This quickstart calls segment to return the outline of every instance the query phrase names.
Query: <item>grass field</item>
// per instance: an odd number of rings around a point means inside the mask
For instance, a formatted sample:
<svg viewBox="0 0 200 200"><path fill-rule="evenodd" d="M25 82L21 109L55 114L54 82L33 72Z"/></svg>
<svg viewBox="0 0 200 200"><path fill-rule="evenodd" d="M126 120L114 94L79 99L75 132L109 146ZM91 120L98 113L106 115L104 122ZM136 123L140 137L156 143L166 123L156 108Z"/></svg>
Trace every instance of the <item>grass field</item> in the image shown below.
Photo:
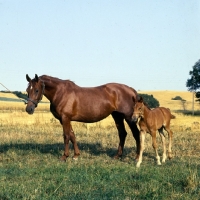
<svg viewBox="0 0 200 200"><path fill-rule="evenodd" d="M71 145L70 150L70 156L66 162L62 163L58 161L63 152L63 147L62 128L49 111L49 103L40 104L33 115L29 115L24 112L25 106L23 103L13 102L0 102L0 199L96 199L124 199L128 200L133 199L186 199L195 200L199 199L200 193L200 124L200 116L196 115L195 116L180 114L182 109L180 102L171 100L174 96L180 96L188 102L187 109L191 109L192 94L188 92L156 91L147 92L139 91L142 93L151 94L159 100L161 106L169 107L176 116L176 119L172 120L172 129L174 133L172 151L173 149L173 159L160 166L156 166L154 153L151 143L151 139L148 134L146 138L146 147L141 167L137 169L134 162L135 150L135 142L127 126L128 135L125 146L123 159L114 161L113 157L116 152L119 140L113 120L109 117L98 123L88 124L73 122L73 126L81 153L78 161L72 160L73 151ZM160 156L162 151L160 139L158 136L159 150ZM195 111L199 112L199 105L195 103Z"/></svg>

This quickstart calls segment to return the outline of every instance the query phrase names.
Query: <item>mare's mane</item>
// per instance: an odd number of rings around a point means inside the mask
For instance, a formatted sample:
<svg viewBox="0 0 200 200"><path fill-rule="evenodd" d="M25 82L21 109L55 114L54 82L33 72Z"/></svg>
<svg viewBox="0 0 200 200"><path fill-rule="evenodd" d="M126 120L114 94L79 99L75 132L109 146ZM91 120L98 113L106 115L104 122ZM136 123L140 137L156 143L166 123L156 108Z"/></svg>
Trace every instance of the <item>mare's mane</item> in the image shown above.
<svg viewBox="0 0 200 200"><path fill-rule="evenodd" d="M41 80L53 82L51 81L55 82L53 81L58 82L69 82L75 84L73 81L69 80L70 79L65 80L50 76L46 75L43 75L39 77Z"/></svg>

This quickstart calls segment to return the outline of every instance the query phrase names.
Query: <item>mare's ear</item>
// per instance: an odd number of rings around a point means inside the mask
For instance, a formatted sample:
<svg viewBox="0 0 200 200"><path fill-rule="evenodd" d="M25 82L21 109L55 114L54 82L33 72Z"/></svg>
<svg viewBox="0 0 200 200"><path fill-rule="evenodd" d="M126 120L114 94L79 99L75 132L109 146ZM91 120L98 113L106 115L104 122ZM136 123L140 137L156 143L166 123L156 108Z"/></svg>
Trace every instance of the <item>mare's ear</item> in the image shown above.
<svg viewBox="0 0 200 200"><path fill-rule="evenodd" d="M29 82L31 82L31 79L27 73L26 75L26 80Z"/></svg>
<svg viewBox="0 0 200 200"><path fill-rule="evenodd" d="M35 79L37 83L39 79L37 74L35 74Z"/></svg>

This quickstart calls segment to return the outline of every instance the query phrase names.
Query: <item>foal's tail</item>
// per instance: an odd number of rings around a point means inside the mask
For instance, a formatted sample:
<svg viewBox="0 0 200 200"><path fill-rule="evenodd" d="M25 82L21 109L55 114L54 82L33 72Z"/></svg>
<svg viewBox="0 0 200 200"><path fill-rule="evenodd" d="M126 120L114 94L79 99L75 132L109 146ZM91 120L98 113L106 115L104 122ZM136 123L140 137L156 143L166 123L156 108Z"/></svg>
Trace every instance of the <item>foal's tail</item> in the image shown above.
<svg viewBox="0 0 200 200"><path fill-rule="evenodd" d="M170 119L175 119L177 117L175 115L171 114L171 112L169 108L166 108L169 110L170 114Z"/></svg>
<svg viewBox="0 0 200 200"><path fill-rule="evenodd" d="M173 119L177 118L176 117L176 116L171 114L170 118Z"/></svg>

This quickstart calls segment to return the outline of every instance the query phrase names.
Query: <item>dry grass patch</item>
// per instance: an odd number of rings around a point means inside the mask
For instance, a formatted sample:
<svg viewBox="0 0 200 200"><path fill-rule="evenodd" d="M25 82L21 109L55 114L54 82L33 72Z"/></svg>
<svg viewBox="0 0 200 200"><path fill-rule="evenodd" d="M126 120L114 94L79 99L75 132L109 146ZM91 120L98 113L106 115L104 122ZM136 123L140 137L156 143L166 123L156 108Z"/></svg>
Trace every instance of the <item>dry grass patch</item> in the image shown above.
<svg viewBox="0 0 200 200"><path fill-rule="evenodd" d="M177 96L179 96L183 99L186 100L185 107L186 105L186 110L192 110L192 93L188 91L140 91L137 93L147 94L152 95L159 101L160 105L161 106L169 108L173 111L178 110L183 110L183 106L180 100L173 100L171 99ZM200 105L197 101L196 103L195 101L194 108L195 111L200 110Z"/></svg>

